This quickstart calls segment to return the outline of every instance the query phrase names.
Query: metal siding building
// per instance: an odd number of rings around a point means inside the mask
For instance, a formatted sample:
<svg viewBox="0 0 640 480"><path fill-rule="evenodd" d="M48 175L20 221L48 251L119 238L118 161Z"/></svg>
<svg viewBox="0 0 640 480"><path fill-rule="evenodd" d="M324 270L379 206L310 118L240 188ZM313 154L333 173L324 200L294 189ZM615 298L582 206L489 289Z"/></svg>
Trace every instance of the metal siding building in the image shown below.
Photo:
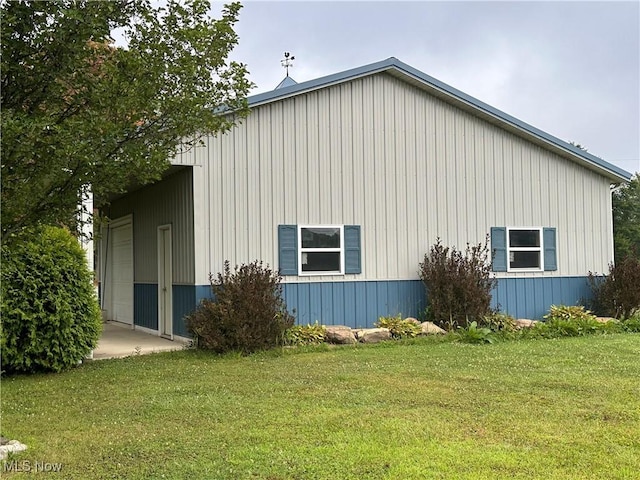
<svg viewBox="0 0 640 480"><path fill-rule="evenodd" d="M172 238L171 287L173 299L174 321L173 330L176 335L187 335L182 317L192 310L195 300L193 289L195 275L193 221L193 177L192 168L172 168L162 181L134 191L121 198L115 199L104 213L117 224L118 220L132 226L132 242L133 276L132 280L133 304L130 308L133 316L133 325L154 331L158 330L158 226L171 225ZM102 288L103 306L109 318L114 318L111 295L109 289L114 272L110 262L113 256L112 243L112 224L103 228L101 233L99 278ZM179 310L187 301L190 307Z"/></svg>
<svg viewBox="0 0 640 480"><path fill-rule="evenodd" d="M629 179L629 174L457 91L393 58L382 62L249 98L252 114L226 134L208 138L204 146L194 148L175 159L174 164L188 166L180 175L192 175L192 191L166 185L173 193L166 204L152 198L152 190L135 192L125 203L152 207L138 225L134 216L136 282L153 284L156 261L153 235L159 222L185 222L185 226L174 230L174 282L192 286L192 293L183 295L184 309L192 298L207 296L209 272L220 272L226 259L233 265L259 259L279 269L279 225L359 225L361 266L359 273L334 275L284 275L284 294L290 308L295 308L300 322L370 326L383 314L419 315L425 307L424 289L418 279L418 265L437 239L462 249L469 243L482 242L494 227L553 228L555 261L554 270L498 272L499 284L494 296L503 309L514 316L540 317L551 303L574 304L588 294L585 278L589 271L605 272L613 254L610 184ZM154 209L172 214L161 219Z"/></svg>

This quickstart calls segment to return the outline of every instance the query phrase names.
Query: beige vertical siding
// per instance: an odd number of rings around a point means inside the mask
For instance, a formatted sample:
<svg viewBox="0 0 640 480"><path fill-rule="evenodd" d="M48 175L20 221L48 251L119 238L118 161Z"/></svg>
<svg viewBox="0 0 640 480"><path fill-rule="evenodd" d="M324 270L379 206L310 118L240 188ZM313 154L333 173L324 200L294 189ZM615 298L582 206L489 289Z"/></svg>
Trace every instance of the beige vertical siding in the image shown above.
<svg viewBox="0 0 640 480"><path fill-rule="evenodd" d="M387 74L378 74L254 108L252 114L239 126L176 159L176 163L195 165L194 201L197 283L205 283L209 271L218 272L226 258L233 264L261 259L277 267L277 225L282 224L357 224L362 226L363 274L354 276L291 278L300 281L403 279L417 278L418 262L439 236L444 243L462 248L469 242L481 242L492 226L549 226L557 228L558 271L531 275L582 276L590 270L603 272L612 256L609 180Z"/></svg>
<svg viewBox="0 0 640 480"><path fill-rule="evenodd" d="M157 246L157 228L162 225L172 224L172 243L173 251L172 260L173 284L193 284L195 276L194 269L194 246L192 197L193 197L192 168L185 168L156 184L145 187L113 202L106 213L112 220L128 214L133 214L134 264L134 282L139 283L157 283L158 271Z"/></svg>

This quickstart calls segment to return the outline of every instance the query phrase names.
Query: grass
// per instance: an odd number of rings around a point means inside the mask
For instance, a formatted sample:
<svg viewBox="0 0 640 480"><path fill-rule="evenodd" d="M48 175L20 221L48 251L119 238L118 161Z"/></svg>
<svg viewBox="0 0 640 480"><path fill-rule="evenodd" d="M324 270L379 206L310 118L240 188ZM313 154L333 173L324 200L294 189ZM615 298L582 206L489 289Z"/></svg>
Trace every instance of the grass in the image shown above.
<svg viewBox="0 0 640 480"><path fill-rule="evenodd" d="M638 479L640 451L640 334L620 334L552 340L527 340L480 346L419 340L390 344L329 349L324 347L263 353L245 357L185 351L94 362L62 374L2 378L2 433L26 443L30 450L12 457L15 461L62 463L62 478L129 479L439 479ZM6 474L10 478L28 477L28 473Z"/></svg>

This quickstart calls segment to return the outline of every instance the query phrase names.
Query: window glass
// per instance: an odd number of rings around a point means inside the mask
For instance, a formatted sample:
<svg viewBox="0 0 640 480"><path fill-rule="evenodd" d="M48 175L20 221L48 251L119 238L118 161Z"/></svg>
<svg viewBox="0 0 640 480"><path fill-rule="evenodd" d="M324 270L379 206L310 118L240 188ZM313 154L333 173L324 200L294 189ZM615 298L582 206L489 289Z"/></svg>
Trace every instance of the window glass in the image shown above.
<svg viewBox="0 0 640 480"><path fill-rule="evenodd" d="M340 252L302 252L302 272L313 272L315 271L320 272L340 272L341 268L340 261Z"/></svg>
<svg viewBox="0 0 640 480"><path fill-rule="evenodd" d="M540 247L540 230L509 230L509 247Z"/></svg>
<svg viewBox="0 0 640 480"><path fill-rule="evenodd" d="M302 242L302 249L311 248L340 248L340 228L301 228Z"/></svg>
<svg viewBox="0 0 640 480"><path fill-rule="evenodd" d="M531 268L529 269L539 268L541 264L540 261L540 251L511 251L509 256L510 258L510 265L509 265L511 269L520 269Z"/></svg>

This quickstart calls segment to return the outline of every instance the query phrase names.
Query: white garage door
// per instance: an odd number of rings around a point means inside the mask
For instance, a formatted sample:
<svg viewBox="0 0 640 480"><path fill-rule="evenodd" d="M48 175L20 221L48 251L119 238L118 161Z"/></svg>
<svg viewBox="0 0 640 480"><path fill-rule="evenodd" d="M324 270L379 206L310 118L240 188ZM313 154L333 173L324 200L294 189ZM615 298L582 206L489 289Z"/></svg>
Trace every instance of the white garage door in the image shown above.
<svg viewBox="0 0 640 480"><path fill-rule="evenodd" d="M111 316L113 320L128 324L133 325L133 258L132 225L130 222L122 225L112 228L110 233L111 257L111 297L112 301Z"/></svg>

